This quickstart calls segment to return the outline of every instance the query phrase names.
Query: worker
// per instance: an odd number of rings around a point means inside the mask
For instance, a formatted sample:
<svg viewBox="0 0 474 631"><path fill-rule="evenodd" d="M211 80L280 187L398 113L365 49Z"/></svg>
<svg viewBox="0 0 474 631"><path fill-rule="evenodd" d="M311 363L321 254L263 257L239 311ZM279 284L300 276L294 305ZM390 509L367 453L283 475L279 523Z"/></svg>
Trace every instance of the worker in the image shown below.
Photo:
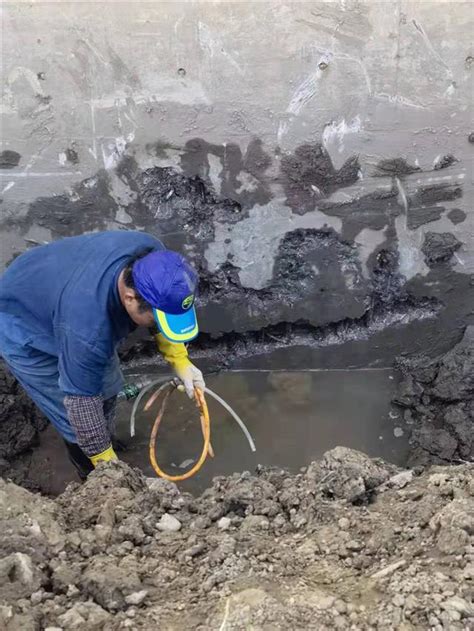
<svg viewBox="0 0 474 631"><path fill-rule="evenodd" d="M198 281L197 273L181 254L166 249L158 239L146 233L134 231L108 231L63 239L32 249L13 260L0 279L0 353L12 373L63 438L70 458L83 480L100 461L109 461L117 458L113 445L116 397L124 384L117 351L120 344L137 326L154 327L159 350L183 384L188 396L193 397L195 387L205 388L202 372L189 360L185 344L198 336L198 326L194 305Z"/></svg>

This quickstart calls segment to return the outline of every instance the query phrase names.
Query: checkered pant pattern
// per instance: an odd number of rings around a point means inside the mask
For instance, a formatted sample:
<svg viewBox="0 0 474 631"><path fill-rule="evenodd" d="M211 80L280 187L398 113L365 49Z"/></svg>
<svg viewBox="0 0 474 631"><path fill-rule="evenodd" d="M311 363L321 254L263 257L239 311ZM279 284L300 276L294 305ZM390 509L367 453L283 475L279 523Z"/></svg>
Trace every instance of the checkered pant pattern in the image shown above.
<svg viewBox="0 0 474 631"><path fill-rule="evenodd" d="M111 445L111 439L115 430L116 396L106 400L100 395L90 397L69 395L64 398L64 403L70 423L74 430L77 438L77 443L84 453L88 456L95 455L104 451Z"/></svg>

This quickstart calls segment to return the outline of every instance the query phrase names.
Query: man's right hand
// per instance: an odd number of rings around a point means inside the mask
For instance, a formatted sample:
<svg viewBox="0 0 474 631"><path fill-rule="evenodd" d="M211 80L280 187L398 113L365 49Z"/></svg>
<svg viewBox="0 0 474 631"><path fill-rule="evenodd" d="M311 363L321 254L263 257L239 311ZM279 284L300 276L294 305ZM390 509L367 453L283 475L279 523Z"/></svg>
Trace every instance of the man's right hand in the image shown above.
<svg viewBox="0 0 474 631"><path fill-rule="evenodd" d="M107 449L100 453L89 457L89 458L95 468L99 462L109 462L115 460L119 460L111 444Z"/></svg>

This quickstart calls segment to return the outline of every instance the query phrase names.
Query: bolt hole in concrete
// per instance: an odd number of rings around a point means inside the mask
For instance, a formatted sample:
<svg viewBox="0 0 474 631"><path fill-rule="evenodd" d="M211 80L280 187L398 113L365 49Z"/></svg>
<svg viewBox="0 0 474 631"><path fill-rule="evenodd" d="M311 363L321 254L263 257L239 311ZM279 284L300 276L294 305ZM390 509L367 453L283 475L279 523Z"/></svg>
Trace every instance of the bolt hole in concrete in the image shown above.
<svg viewBox="0 0 474 631"><path fill-rule="evenodd" d="M396 388L396 377L393 371L382 369L364 370L304 371L298 372L236 371L207 376L207 385L225 399L243 419L256 442L257 452L252 453L242 432L226 411L208 397L211 420L212 442L215 453L215 459L208 458L200 472L190 480L180 484L182 489L196 494L208 487L213 477L248 470L253 472L258 465L285 467L295 472L336 445L348 446L400 465L405 464L408 453L408 441L399 412L389 404ZM173 475L181 474L194 463L202 448L202 438L197 410L184 394L176 393L171 396L159 433L157 444L157 459L163 469ZM146 475L155 476L148 459L148 443L152 425L159 406L145 413L142 405L136 417L136 434L133 440L129 436L129 423L131 403L120 404L118 419L118 438L128 443L128 450L120 456L127 462L141 469Z"/></svg>

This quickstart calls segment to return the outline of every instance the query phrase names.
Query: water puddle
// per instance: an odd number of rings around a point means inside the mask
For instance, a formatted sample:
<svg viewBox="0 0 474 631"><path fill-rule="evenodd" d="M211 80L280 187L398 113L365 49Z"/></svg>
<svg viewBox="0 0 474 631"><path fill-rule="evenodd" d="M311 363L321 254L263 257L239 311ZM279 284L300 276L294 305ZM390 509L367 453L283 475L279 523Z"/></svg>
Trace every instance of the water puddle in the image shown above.
<svg viewBox="0 0 474 631"><path fill-rule="evenodd" d="M249 470L253 472L257 464L285 467L294 472L318 458L327 450L338 445L351 447L400 465L405 465L408 452L408 439L398 412L390 403L396 387L396 374L387 368L355 370L301 371L294 372L254 371L225 372L207 377L207 385L227 401L243 419L254 439L257 451L252 453L246 440L237 424L219 404L208 397L215 458L207 460L200 472L190 480L180 484L182 489L195 493L205 490L214 476ZM198 412L184 394L174 393L170 399L158 436L157 459L162 469L173 475L184 472L200 454L202 443ZM132 404L128 402L120 405L117 434L130 445L121 457L130 464L143 470L146 475L155 476L148 457L148 441L158 406L146 413L141 409L137 415L135 438L129 438L129 420Z"/></svg>

